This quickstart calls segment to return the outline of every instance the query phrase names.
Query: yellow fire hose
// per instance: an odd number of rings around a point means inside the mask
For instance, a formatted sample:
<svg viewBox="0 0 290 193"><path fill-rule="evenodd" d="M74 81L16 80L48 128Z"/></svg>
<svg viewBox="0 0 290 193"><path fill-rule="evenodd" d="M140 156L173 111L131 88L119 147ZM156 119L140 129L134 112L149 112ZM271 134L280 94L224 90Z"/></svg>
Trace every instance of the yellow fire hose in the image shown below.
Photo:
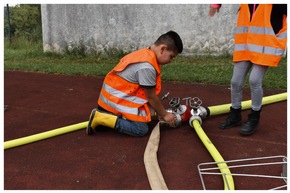
<svg viewBox="0 0 290 193"><path fill-rule="evenodd" d="M152 131L145 150L144 157L144 162L149 182L152 190L168 190L167 186L162 175L161 171L159 167L157 156L158 147L160 139L160 123L158 123ZM224 162L224 160L218 151L210 140L204 132L198 120L194 120L193 125L198 135L205 146L215 161L218 162L218 166L220 170L223 175L224 189L227 190L234 190L234 182L230 171L227 166ZM283 94L271 95L273 96L264 97L262 101L263 105L269 104L286 100L287 98L287 93L281 93ZM227 104L225 105L221 105L209 107L210 112L210 116L219 115L219 114L228 113L231 104ZM243 110L247 109L251 107L251 100L242 102Z"/></svg>
<svg viewBox="0 0 290 193"><path fill-rule="evenodd" d="M31 143L38 141L56 136L74 131L82 129L86 127L88 123L88 121L86 122L84 122L76 124L63 127L52 130L45 132L40 133L29 136L16 139L4 142L4 149L7 149L23 145Z"/></svg>
<svg viewBox="0 0 290 193"><path fill-rule="evenodd" d="M203 130L198 120L193 120L193 125L196 132L203 143L213 158L216 162L222 162L217 164L221 173L223 177L224 187L225 190L234 190L234 182L230 171L226 163L223 163L224 161L223 157L220 154L214 145L210 140Z"/></svg>
<svg viewBox="0 0 290 193"><path fill-rule="evenodd" d="M287 92L279 94L263 97L262 102L263 105L272 104L270 103L280 102L286 100L287 100ZM211 116L228 113L230 108L231 104L223 104L225 105L220 105L208 107L210 111L210 116ZM251 108L251 100L247 100L247 101L242 102L242 110L243 110Z"/></svg>
<svg viewBox="0 0 290 193"><path fill-rule="evenodd" d="M219 163L220 164L217 164L220 170L223 175L224 187L225 190L234 190L234 181L232 177L231 173L227 166L228 165L224 163L224 160L218 151L210 140L204 132L198 120L193 120L192 126L193 125L196 132L203 143L215 161ZM282 101L287 100L287 93L284 93L280 94L264 97L261 104L265 105L273 103ZM210 112L210 116L219 115L219 114L228 113L230 108L231 104L226 104L224 105L220 105L216 106L208 107ZM242 102L242 108L243 110L251 108L251 100L246 101Z"/></svg>
<svg viewBox="0 0 290 193"><path fill-rule="evenodd" d="M4 149L7 149L23 145L37 141L38 141L56 136L85 128L88 123L88 121L84 122L59 128L49 131L29 136L4 142ZM230 107L230 104L226 104L224 105L220 105L209 107L208 107L210 111L210 116L217 115L225 113L227 113ZM281 93L283 94L279 94L266 97L263 98L263 103L264 105L276 102L282 101L287 99L287 93ZM251 104L250 100L242 103L243 109L249 108Z"/></svg>
<svg viewBox="0 0 290 193"><path fill-rule="evenodd" d="M84 122L59 128L45 132L29 136L8 141L4 142L4 149L7 149L19 146L49 138L59 135L82 129L86 127L89 121ZM216 149L207 137L203 131L198 121L194 119L193 124L200 138L209 142L205 145L208 149L214 158L216 162L223 162L222 158ZM154 128L152 132L155 130L157 131L153 133L152 138L151 135L149 141L154 139L156 143L153 143L154 148L150 150L150 147L146 148L145 152L153 152L153 160L157 160L157 153L160 135L159 132L159 124L158 122L156 129ZM262 103L264 105L287 100L287 93L281 93L283 94L271 95L273 96L264 97ZM231 104L227 104L223 105L220 105L209 107L210 115L211 116L222 114L228 112ZM163 179L157 180L153 180L151 185L155 189L167 189L166 185L163 178L158 165L156 167L154 166L158 176ZM242 103L242 108L243 110L251 107L251 100ZM222 170L222 173L228 174L228 172L223 165L219 166ZM233 184L228 184L224 188L231 187L228 189L232 189L234 187ZM151 158L148 159L144 157L144 161L149 163ZM227 179L227 182L231 182L231 179ZM226 175L227 178L231 175ZM149 164L147 163L147 168Z"/></svg>

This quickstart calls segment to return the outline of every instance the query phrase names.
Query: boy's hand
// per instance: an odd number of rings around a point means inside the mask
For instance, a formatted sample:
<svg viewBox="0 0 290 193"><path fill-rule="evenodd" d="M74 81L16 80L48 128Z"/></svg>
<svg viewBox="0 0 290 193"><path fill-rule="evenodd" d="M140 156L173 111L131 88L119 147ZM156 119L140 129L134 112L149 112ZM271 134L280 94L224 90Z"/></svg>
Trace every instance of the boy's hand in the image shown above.
<svg viewBox="0 0 290 193"><path fill-rule="evenodd" d="M168 124L169 124L170 127L176 127L177 121L176 115L175 115L172 113L167 112L164 117L162 117L163 120Z"/></svg>

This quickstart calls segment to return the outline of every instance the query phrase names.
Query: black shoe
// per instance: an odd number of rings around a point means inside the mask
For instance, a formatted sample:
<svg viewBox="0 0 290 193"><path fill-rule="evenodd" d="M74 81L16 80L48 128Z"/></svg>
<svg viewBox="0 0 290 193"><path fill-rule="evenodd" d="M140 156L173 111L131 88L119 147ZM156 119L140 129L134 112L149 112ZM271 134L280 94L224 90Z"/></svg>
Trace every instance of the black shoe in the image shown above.
<svg viewBox="0 0 290 193"><path fill-rule="evenodd" d="M234 108L230 107L230 111L226 120L222 122L217 126L221 129L231 128L236 126L241 125L242 121L241 110L241 108L237 109L232 109Z"/></svg>
<svg viewBox="0 0 290 193"><path fill-rule="evenodd" d="M256 130L259 124L260 114L261 110L257 111L252 110L252 111L248 116L248 118L244 125L240 128L240 133L243 135L252 135Z"/></svg>
<svg viewBox="0 0 290 193"><path fill-rule="evenodd" d="M252 135L256 130L258 126L258 123L254 123L254 122L247 121L240 129L240 133L243 135Z"/></svg>
<svg viewBox="0 0 290 193"><path fill-rule="evenodd" d="M94 128L91 127L91 125L95 115L95 113L97 110L98 109L93 109L90 116L88 125L86 129L87 136L88 135L93 135L94 133Z"/></svg>

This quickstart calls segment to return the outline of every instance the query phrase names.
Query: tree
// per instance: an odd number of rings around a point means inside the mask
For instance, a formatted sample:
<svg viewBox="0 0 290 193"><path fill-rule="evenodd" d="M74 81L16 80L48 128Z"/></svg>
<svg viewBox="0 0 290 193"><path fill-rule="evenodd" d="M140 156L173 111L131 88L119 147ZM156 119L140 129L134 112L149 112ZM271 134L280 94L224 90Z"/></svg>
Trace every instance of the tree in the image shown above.
<svg viewBox="0 0 290 193"><path fill-rule="evenodd" d="M30 41L38 41L42 39L42 33L41 16L41 12L40 5L36 4L31 5L29 4L23 4L21 5L17 5L13 7L10 7L9 12L10 10L10 19L12 36L19 37L24 37L28 39ZM7 12L5 15L4 25L5 35L7 35L8 23L7 18Z"/></svg>

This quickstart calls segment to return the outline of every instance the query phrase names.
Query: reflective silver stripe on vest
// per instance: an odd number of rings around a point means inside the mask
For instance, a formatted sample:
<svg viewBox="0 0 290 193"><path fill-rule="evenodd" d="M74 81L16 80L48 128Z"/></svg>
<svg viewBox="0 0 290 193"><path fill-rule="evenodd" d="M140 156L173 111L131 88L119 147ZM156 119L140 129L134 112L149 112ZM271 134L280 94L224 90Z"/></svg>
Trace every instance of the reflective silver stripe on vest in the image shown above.
<svg viewBox="0 0 290 193"><path fill-rule="evenodd" d="M105 90L112 95L125 100L133 102L139 104L144 104L148 102L148 101L139 97L135 96L131 96L125 93L115 89L108 85L104 83L103 84L103 89Z"/></svg>
<svg viewBox="0 0 290 193"><path fill-rule="evenodd" d="M281 39L287 38L287 32L284 32L280 34L276 37L280 40Z"/></svg>
<svg viewBox="0 0 290 193"><path fill-rule="evenodd" d="M251 44L236 44L234 50L237 51L244 51L248 50L252 52L258 52L258 53L274 55L278 56L282 56L284 52L284 50L277 48L270 47L264 46L259 46Z"/></svg>
<svg viewBox="0 0 290 193"><path fill-rule="evenodd" d="M275 36L274 30L271 28L264 27L260 27L252 26L250 29L250 33L258 34L262 34Z"/></svg>
<svg viewBox="0 0 290 193"><path fill-rule="evenodd" d="M144 110L140 110L137 108L132 108L117 104L111 101L107 100L101 93L99 98L104 102L104 103L120 112L122 112L128 114L137 115L141 116L146 117L146 112Z"/></svg>
<svg viewBox="0 0 290 193"><path fill-rule="evenodd" d="M248 33L248 26L239 26L241 27L236 27L236 33L239 34Z"/></svg>
<svg viewBox="0 0 290 193"><path fill-rule="evenodd" d="M244 26L238 26L240 27L236 27L236 33L239 34L244 34L248 33L257 34L263 34L268 35L275 36L274 30L272 28L264 27L250 26L252 27ZM249 29L251 30L248 30Z"/></svg>

